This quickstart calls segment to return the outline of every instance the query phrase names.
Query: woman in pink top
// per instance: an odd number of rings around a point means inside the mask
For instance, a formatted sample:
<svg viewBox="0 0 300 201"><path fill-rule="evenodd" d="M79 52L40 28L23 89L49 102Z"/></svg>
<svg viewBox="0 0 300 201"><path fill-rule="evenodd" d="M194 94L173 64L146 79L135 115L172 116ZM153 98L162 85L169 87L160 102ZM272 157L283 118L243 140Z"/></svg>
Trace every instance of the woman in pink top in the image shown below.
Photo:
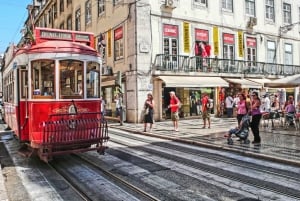
<svg viewBox="0 0 300 201"><path fill-rule="evenodd" d="M237 104L237 117L238 125L240 125L240 123L244 115L246 115L248 111L247 109L246 96L242 93L240 93L239 96L239 100Z"/></svg>

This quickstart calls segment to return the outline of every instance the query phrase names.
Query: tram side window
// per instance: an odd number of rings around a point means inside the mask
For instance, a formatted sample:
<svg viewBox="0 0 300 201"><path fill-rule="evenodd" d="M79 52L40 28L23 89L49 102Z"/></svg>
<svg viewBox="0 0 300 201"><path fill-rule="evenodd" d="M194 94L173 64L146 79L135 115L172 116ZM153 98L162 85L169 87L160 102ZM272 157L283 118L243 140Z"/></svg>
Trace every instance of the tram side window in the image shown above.
<svg viewBox="0 0 300 201"><path fill-rule="evenodd" d="M87 76L86 80L87 94L87 98L99 98L100 96L99 79L100 65L97 63L93 62L89 62L87 66Z"/></svg>
<svg viewBox="0 0 300 201"><path fill-rule="evenodd" d="M60 62L59 74L60 78L60 98L65 99L78 99L83 98L83 88L84 90L83 81L83 62L74 60L64 60Z"/></svg>
<svg viewBox="0 0 300 201"><path fill-rule="evenodd" d="M32 82L33 92L33 98L42 98L51 99L55 98L55 75L55 62L52 60L41 60L37 61L33 61L32 64L32 76L33 84Z"/></svg>

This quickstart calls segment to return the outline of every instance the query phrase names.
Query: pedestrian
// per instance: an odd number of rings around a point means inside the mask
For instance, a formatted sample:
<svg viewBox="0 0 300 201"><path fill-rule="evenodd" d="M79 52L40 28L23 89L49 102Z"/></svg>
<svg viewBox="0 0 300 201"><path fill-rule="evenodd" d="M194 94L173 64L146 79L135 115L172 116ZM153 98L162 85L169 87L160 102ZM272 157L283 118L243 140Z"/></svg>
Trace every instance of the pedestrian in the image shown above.
<svg viewBox="0 0 300 201"><path fill-rule="evenodd" d="M101 103L101 115L104 116L106 115L106 111L105 106L106 108L106 102L103 98L103 96L100 97Z"/></svg>
<svg viewBox="0 0 300 201"><path fill-rule="evenodd" d="M278 96L279 95L275 94L274 97L273 101L271 105L271 109L274 111L278 111L280 108L280 106Z"/></svg>
<svg viewBox="0 0 300 201"><path fill-rule="evenodd" d="M239 100L237 104L237 121L239 126L242 119L244 116L245 115L247 114L248 110L246 101L246 97L245 94L241 93L239 93L238 96L239 96Z"/></svg>
<svg viewBox="0 0 300 201"><path fill-rule="evenodd" d="M144 106L144 110L147 111L144 116L144 132L148 131L147 130L147 124L150 124L149 132L152 132L152 128L154 121L153 123L154 106L154 102L152 93L149 92L147 95L147 99L145 101Z"/></svg>
<svg viewBox="0 0 300 201"><path fill-rule="evenodd" d="M257 92L252 92L251 111L252 120L251 123L251 129L254 136L254 140L251 142L254 144L260 144L261 142L261 140L259 130L259 126L262 115L260 109L261 104L261 100L259 99L258 94Z"/></svg>
<svg viewBox="0 0 300 201"><path fill-rule="evenodd" d="M117 118L119 118L121 124L122 124L121 119L122 105L122 99L120 95L118 93L116 96L115 94L115 98L114 100L116 104L116 113L115 113Z"/></svg>
<svg viewBox="0 0 300 201"><path fill-rule="evenodd" d="M227 116L228 118L232 118L233 114L233 103L234 103L233 98L230 93L226 98L225 100L225 104Z"/></svg>
<svg viewBox="0 0 300 201"><path fill-rule="evenodd" d="M266 93L263 97L263 104L262 111L267 112L269 113L271 110L271 102L269 98L269 95L267 94Z"/></svg>
<svg viewBox="0 0 300 201"><path fill-rule="evenodd" d="M173 123L174 129L174 131L178 132L179 131L178 127L179 115L179 110L180 102L176 95L174 91L170 91L172 92L169 92L170 96L170 103L168 107L169 109L170 107L171 113L171 118Z"/></svg>
<svg viewBox="0 0 300 201"><path fill-rule="evenodd" d="M209 102L209 98L207 93L203 93L202 102L201 100L202 106L202 111L203 127L201 128L205 129L206 128L207 123L208 125L208 127L209 129L211 125L210 116L210 108L208 106ZM206 124L206 119L207 121L207 122Z"/></svg>

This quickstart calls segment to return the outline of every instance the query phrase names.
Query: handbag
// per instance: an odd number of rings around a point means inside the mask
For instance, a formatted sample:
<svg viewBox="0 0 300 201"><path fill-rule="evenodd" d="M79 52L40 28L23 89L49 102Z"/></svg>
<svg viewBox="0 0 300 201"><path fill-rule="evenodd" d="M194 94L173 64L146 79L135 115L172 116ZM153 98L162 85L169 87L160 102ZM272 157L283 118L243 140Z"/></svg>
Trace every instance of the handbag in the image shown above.
<svg viewBox="0 0 300 201"><path fill-rule="evenodd" d="M144 115L148 115L149 113L149 107L148 107L144 109Z"/></svg>

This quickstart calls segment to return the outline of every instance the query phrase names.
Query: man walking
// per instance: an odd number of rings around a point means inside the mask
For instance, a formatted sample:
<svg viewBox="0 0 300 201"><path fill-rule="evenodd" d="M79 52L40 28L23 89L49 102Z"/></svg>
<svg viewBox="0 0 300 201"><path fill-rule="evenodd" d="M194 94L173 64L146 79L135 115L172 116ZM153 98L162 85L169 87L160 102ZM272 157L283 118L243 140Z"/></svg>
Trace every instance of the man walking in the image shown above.
<svg viewBox="0 0 300 201"><path fill-rule="evenodd" d="M203 127L201 128L205 129L208 122L208 128L210 128L210 122L211 124L210 117L210 110L208 106L209 104L209 99L207 93L203 93L202 102L201 100L202 104L202 111ZM207 124L206 122L207 119Z"/></svg>

